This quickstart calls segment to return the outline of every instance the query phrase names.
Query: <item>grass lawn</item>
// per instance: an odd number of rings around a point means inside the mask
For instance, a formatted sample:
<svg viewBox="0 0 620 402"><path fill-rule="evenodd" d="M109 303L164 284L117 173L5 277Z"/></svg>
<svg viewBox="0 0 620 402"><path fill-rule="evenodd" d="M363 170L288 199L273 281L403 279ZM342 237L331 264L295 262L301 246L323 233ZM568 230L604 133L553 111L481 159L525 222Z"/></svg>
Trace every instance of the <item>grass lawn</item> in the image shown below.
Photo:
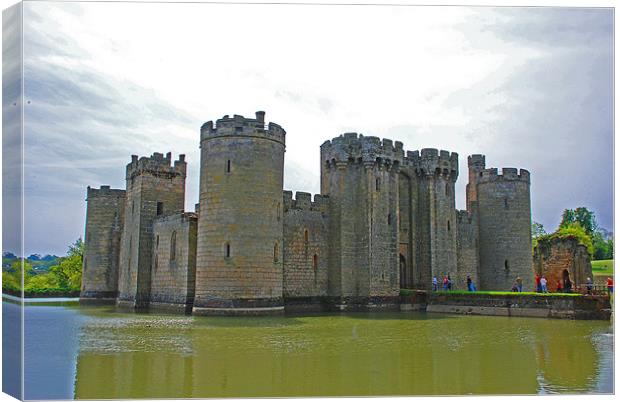
<svg viewBox="0 0 620 402"><path fill-rule="evenodd" d="M614 259L610 260L602 260L592 261L592 267L593 275L598 276L613 276L613 265Z"/></svg>
<svg viewBox="0 0 620 402"><path fill-rule="evenodd" d="M555 293L557 292L549 293L525 292L497 291L480 291L472 292L461 290L455 290L447 292L439 291L433 293L442 294L465 295L488 295L492 296L494 295L527 296L542 296L565 297L571 297L580 296L580 293ZM414 291L407 289L401 289L400 294L404 296L410 295L416 291Z"/></svg>

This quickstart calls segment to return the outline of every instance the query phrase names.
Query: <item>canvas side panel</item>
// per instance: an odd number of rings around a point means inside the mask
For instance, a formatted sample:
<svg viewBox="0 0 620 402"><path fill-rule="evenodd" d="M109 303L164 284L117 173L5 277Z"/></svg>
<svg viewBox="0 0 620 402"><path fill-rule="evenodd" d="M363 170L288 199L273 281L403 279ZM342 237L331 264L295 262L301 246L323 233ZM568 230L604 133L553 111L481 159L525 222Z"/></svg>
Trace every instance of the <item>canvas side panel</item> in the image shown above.
<svg viewBox="0 0 620 402"><path fill-rule="evenodd" d="M21 294L22 296L21 263L17 259L15 264L6 263L10 266L5 267L4 255L23 257L23 217L22 166L23 159L22 122L22 42L23 37L22 20L22 4L19 3L3 11L2 20L3 37L2 50L3 59L2 66L3 111L2 144L2 232L3 274L13 272L13 278L20 278L16 281L3 280L3 296L6 292L4 288L10 286L16 296L3 297L2 332L3 367L2 378L2 391L18 399L22 398L22 307Z"/></svg>

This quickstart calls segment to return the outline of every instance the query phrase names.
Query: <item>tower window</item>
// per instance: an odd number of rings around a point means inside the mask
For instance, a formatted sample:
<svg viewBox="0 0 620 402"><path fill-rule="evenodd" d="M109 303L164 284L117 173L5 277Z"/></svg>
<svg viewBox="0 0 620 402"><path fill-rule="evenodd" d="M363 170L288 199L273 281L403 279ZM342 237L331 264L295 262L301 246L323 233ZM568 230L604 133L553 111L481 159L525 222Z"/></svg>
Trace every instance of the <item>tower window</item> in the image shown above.
<svg viewBox="0 0 620 402"><path fill-rule="evenodd" d="M504 265L505 270L508 271L509 269L509 264L508 260L505 260Z"/></svg>
<svg viewBox="0 0 620 402"><path fill-rule="evenodd" d="M316 271L318 267L318 258L317 254L314 254L313 256L313 260L312 265L314 270Z"/></svg>
<svg viewBox="0 0 620 402"><path fill-rule="evenodd" d="M309 233L307 229L305 229L304 232L304 243L307 245L309 241Z"/></svg>
<svg viewBox="0 0 620 402"><path fill-rule="evenodd" d="M158 248L159 244L159 235L157 235L156 238L156 248Z"/></svg>
<svg viewBox="0 0 620 402"><path fill-rule="evenodd" d="M446 183L445 188L445 195L448 196L450 195L450 184L448 183Z"/></svg>
<svg viewBox="0 0 620 402"><path fill-rule="evenodd" d="M447 229L449 232L451 228L450 227L450 222L448 219L447 224Z"/></svg>
<svg viewBox="0 0 620 402"><path fill-rule="evenodd" d="M380 190L381 184L381 180L380 178L376 178L376 191L379 192Z"/></svg>
<svg viewBox="0 0 620 402"><path fill-rule="evenodd" d="M225 256L226 258L230 258L231 256L231 248L230 243L226 243L225 246Z"/></svg>
<svg viewBox="0 0 620 402"><path fill-rule="evenodd" d="M504 207L505 209L509 209L508 200L508 198L504 198Z"/></svg>
<svg viewBox="0 0 620 402"><path fill-rule="evenodd" d="M230 173L231 171L231 160L227 160L226 167L226 173Z"/></svg>
<svg viewBox="0 0 620 402"><path fill-rule="evenodd" d="M387 219L387 224L390 225L391 225L392 221L392 217L391 214L388 214Z"/></svg>
<svg viewBox="0 0 620 402"><path fill-rule="evenodd" d="M157 208L156 212L157 216L162 215L163 213L164 207L163 202L157 202Z"/></svg>
<svg viewBox="0 0 620 402"><path fill-rule="evenodd" d="M279 221L281 218L280 203L278 203L277 206L276 215L277 213L277 220Z"/></svg>
<svg viewBox="0 0 620 402"><path fill-rule="evenodd" d="M274 245L274 262L278 262L279 260L279 249L277 241Z"/></svg>
<svg viewBox="0 0 620 402"><path fill-rule="evenodd" d="M170 260L171 262L176 260L176 231L173 231L171 236L170 249Z"/></svg>

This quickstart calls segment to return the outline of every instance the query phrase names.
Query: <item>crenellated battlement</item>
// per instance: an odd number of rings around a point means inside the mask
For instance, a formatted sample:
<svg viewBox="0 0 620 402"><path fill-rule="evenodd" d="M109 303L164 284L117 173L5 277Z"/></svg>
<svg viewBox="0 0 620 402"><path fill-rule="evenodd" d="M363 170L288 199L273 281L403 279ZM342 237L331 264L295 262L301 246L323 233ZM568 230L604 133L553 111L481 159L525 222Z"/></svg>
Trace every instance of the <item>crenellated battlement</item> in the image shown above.
<svg viewBox="0 0 620 402"><path fill-rule="evenodd" d="M126 178L130 179L143 174L147 174L157 176L169 177L180 176L185 177L187 164L185 161L185 155L183 154L179 155L179 159L172 164L172 155L169 151L165 156L161 153L155 153L151 156L138 158L138 155L132 155L132 161L127 165L126 172Z"/></svg>
<svg viewBox="0 0 620 402"><path fill-rule="evenodd" d="M524 169L510 168L502 168L502 174L498 174L498 168L489 168L482 170L478 173L477 182L478 184L494 182L505 181L522 181L530 184L530 172Z"/></svg>
<svg viewBox="0 0 620 402"><path fill-rule="evenodd" d="M432 148L425 148L420 151L408 151L405 160L405 165L413 167L416 173L420 175L429 175L440 174L444 176L449 177L453 180L457 179L459 172L458 157L458 153L446 151L447 150L439 150Z"/></svg>
<svg viewBox="0 0 620 402"><path fill-rule="evenodd" d="M86 200L97 197L112 197L116 198L121 197L125 197L126 191L121 189L112 189L107 185L102 185L99 189L95 188L87 187L87 198Z"/></svg>
<svg viewBox="0 0 620 402"><path fill-rule="evenodd" d="M324 142L321 146L321 157L323 162L332 165L339 162L373 164L375 163L389 165L402 164L404 157L403 144L399 141L394 142L389 139L382 139L372 136L366 136L356 133L346 133L329 141Z"/></svg>
<svg viewBox="0 0 620 402"><path fill-rule="evenodd" d="M203 124L201 128L201 142L205 140L226 136L241 136L265 138L285 144L286 131L278 124L271 122L267 125L265 123L265 112L257 110L255 119L245 117L240 115L233 115L233 117L225 116L215 121L209 121Z"/></svg>
<svg viewBox="0 0 620 402"><path fill-rule="evenodd" d="M475 212L470 212L466 210L457 210L457 222L459 225L464 224L476 224L477 222L475 218Z"/></svg>
<svg viewBox="0 0 620 402"><path fill-rule="evenodd" d="M314 194L314 202L312 199L312 194L305 192L296 192L294 200L292 191L285 190L283 193L283 203L285 212L291 209L313 211L327 212L328 208L328 203L329 197L318 194Z"/></svg>
<svg viewBox="0 0 620 402"><path fill-rule="evenodd" d="M160 216L155 218L154 222L157 223L175 222L180 223L195 221L198 219L198 214L193 212L179 212L170 215Z"/></svg>
<svg viewBox="0 0 620 402"><path fill-rule="evenodd" d="M485 168L485 156L481 154L475 154L468 156L468 167L472 168L483 169Z"/></svg>

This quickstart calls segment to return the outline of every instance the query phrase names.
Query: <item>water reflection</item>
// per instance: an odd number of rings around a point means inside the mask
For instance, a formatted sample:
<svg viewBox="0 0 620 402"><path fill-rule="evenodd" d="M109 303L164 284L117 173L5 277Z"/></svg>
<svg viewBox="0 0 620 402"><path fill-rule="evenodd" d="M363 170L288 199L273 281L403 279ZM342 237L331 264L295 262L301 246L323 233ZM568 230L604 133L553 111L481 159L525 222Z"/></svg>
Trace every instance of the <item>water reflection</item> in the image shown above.
<svg viewBox="0 0 620 402"><path fill-rule="evenodd" d="M108 311L90 310L94 318L81 328L75 390L75 398L217 397L349 395L532 394L544 392L601 392L596 387L601 353L611 353L611 344L597 345L596 339L610 330L609 323L497 317L472 317L420 314L364 314L269 318L216 318L118 314ZM603 392L612 392L610 382Z"/></svg>

